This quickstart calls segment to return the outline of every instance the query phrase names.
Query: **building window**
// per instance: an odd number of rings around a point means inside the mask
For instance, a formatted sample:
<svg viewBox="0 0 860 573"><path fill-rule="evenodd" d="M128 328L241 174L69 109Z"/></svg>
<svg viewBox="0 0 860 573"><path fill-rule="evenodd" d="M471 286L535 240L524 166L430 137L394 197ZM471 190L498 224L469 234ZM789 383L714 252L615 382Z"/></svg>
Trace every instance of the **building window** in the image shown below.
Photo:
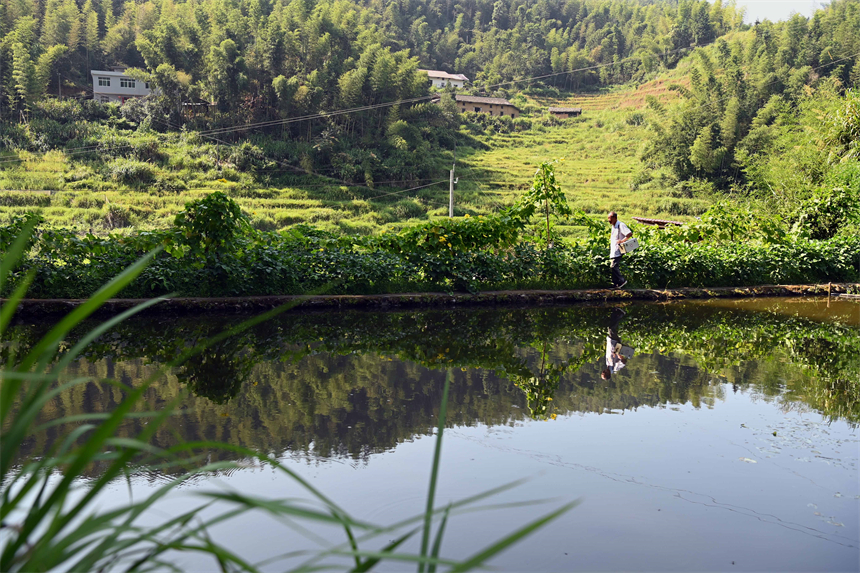
<svg viewBox="0 0 860 573"><path fill-rule="evenodd" d="M145 82L145 88L148 89L150 88L149 83L150 82Z"/></svg>
<svg viewBox="0 0 860 573"><path fill-rule="evenodd" d="M474 111L477 112L481 112L481 107L474 107Z"/></svg>
<svg viewBox="0 0 860 573"><path fill-rule="evenodd" d="M98 77L98 85L101 86L108 87L111 85L110 78L108 77Z"/></svg>
<svg viewBox="0 0 860 573"><path fill-rule="evenodd" d="M123 88L135 88L135 81L134 79L126 78L120 78L120 87Z"/></svg>
<svg viewBox="0 0 860 573"><path fill-rule="evenodd" d="M504 111L500 111L499 114L500 116L504 116Z"/></svg>
<svg viewBox="0 0 860 573"><path fill-rule="evenodd" d="M102 95L100 98L101 103L108 103L110 100L109 96Z"/></svg>

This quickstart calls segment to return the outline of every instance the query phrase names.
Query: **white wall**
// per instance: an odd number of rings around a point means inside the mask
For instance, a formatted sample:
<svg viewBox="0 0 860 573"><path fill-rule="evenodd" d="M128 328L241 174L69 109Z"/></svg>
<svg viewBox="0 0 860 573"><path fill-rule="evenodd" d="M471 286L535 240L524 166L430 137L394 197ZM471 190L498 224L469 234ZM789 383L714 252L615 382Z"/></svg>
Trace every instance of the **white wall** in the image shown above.
<svg viewBox="0 0 860 573"><path fill-rule="evenodd" d="M91 70L93 85L94 100L103 102L105 97L112 102L120 102L131 97L139 97L149 95L152 90L147 87L145 82L127 77L120 72ZM122 87L121 82L123 79L133 81L135 87ZM105 86L99 85L99 78L106 78L110 81L110 86Z"/></svg>

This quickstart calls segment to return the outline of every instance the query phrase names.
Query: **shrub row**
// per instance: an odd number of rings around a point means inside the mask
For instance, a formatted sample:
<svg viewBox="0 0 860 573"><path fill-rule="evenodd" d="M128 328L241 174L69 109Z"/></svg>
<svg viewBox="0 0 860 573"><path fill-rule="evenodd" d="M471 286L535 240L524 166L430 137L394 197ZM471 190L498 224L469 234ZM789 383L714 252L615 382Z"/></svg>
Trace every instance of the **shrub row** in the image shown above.
<svg viewBox="0 0 860 573"><path fill-rule="evenodd" d="M371 237L351 237L324 232L303 224L283 233L255 231L235 201L217 192L189 204L176 217L172 228L160 231L98 237L90 234L81 237L69 230L42 229L31 235L31 245L23 264L15 272L12 286L31 272L33 277L28 296L36 298L80 298L89 296L141 256L158 249L148 267L122 294L127 297L149 297L174 293L187 296L238 296L319 293L343 294L543 288L568 289L609 287L608 234L599 224L582 218L590 226L588 239L572 245L550 240L549 246L523 236L535 206L528 196L519 204L494 216L435 220L394 233ZM771 223L759 218L759 227L733 225L739 218L718 205L701 223L681 232L641 233L644 245L623 262L632 287L646 288L735 286L852 281L860 279L860 236L848 233L824 241L776 233ZM0 252L6 251L34 214L0 228ZM779 239L768 241L753 239L758 235Z"/></svg>

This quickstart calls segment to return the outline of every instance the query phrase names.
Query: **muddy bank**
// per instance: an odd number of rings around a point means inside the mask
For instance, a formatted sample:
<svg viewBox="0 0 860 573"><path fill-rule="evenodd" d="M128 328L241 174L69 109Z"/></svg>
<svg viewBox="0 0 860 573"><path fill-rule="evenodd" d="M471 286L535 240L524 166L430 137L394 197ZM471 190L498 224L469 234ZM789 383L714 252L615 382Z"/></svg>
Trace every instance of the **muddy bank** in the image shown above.
<svg viewBox="0 0 860 573"><path fill-rule="evenodd" d="M623 290L601 289L557 291L541 290L515 291L487 291L476 294L460 293L416 293L365 295L268 296L254 297L214 298L189 297L165 298L145 312L163 314L183 314L266 311L287 304L300 309L348 309L352 308L385 309L428 307L536 305L570 304L580 302L597 303L615 301L663 301L687 299L787 296L833 296L860 292L860 283L833 283L814 285L764 285L749 287L683 288L659 290L651 289L635 289ZM64 314L83 303L84 299L27 299L22 301L15 316L46 316ZM139 304L142 299L114 299L106 302L98 314L116 314Z"/></svg>

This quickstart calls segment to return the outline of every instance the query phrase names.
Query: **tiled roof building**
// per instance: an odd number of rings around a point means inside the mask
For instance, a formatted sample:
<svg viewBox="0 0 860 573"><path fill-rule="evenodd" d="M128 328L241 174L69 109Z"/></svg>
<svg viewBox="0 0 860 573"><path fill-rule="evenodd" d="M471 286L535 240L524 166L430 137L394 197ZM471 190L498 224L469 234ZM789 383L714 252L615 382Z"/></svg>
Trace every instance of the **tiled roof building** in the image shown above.
<svg viewBox="0 0 860 573"><path fill-rule="evenodd" d="M507 100L503 98L476 96L456 95L455 99L458 109L462 112L468 111L480 113L485 113L496 116L509 116L514 118L518 117L521 113L519 109Z"/></svg>

